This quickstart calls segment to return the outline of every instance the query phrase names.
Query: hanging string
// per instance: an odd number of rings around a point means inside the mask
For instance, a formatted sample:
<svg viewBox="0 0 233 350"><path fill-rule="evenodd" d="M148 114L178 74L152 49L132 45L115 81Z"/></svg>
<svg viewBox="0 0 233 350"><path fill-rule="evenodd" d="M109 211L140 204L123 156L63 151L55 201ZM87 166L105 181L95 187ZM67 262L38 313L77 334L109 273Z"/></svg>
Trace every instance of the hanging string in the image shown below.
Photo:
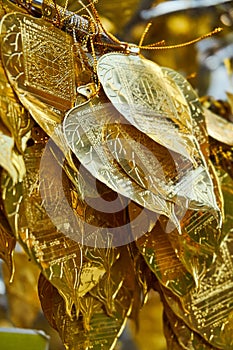
<svg viewBox="0 0 233 350"><path fill-rule="evenodd" d="M152 26L152 22L149 22L146 27L143 33L139 42L138 48L139 46L139 48L142 47L143 41L144 43L145 38L149 31L151 26Z"/></svg>
<svg viewBox="0 0 233 350"><path fill-rule="evenodd" d="M103 26L98 13L94 5L94 2L98 2L96 1L89 0L89 3L91 7L95 20L101 31L114 42L120 45L121 45L121 41L112 34L105 29L104 26Z"/></svg>
<svg viewBox="0 0 233 350"><path fill-rule="evenodd" d="M138 51L143 50L164 50L169 49L182 48L187 46L192 45L203 40L219 33L223 30L223 29L219 27L210 32L192 40L184 43L173 45L165 45L165 41L164 40L154 43L146 45L142 45L148 32L152 24L152 22L148 23L141 37L140 41L138 45L122 42L117 39L113 36L111 35L110 38L117 44L114 44L98 42L94 43L97 45L104 46L118 50L125 51L130 53L131 49L138 49ZM105 32L108 36L111 33Z"/></svg>
<svg viewBox="0 0 233 350"><path fill-rule="evenodd" d="M86 5L85 4L85 9L83 7L80 9L70 13L69 15L64 15L65 22L66 21L68 20L75 15L77 15L82 12L86 9L91 6L90 5L90 4Z"/></svg>
<svg viewBox="0 0 233 350"><path fill-rule="evenodd" d="M55 16L55 24L53 20L53 24L54 24L58 27L60 28L61 26L61 16L58 9L57 5L56 0L52 0L52 4L53 3L56 15Z"/></svg>
<svg viewBox="0 0 233 350"><path fill-rule="evenodd" d="M142 46L144 45L138 45L139 49L148 50L164 50L169 49L180 48L195 44L196 43L201 41L202 40L210 37L221 32L224 29L220 28L217 28L212 31L197 38L187 42L175 45L163 46L157 46L157 44L153 44Z"/></svg>
<svg viewBox="0 0 233 350"><path fill-rule="evenodd" d="M87 14L88 14L92 21L91 25L95 24L94 25L96 29L96 33L94 34L97 34L98 33L96 21L95 14L92 13L93 12L92 5L94 4L89 3L91 4L86 5L80 0L78 0L78 1L83 8L83 10L86 10ZM92 10L92 12L89 9L90 6ZM94 33L93 31L92 36Z"/></svg>
<svg viewBox="0 0 233 350"><path fill-rule="evenodd" d="M62 13L62 18L66 17L65 16L65 13L68 7L68 1L70 0L66 0L65 3Z"/></svg>

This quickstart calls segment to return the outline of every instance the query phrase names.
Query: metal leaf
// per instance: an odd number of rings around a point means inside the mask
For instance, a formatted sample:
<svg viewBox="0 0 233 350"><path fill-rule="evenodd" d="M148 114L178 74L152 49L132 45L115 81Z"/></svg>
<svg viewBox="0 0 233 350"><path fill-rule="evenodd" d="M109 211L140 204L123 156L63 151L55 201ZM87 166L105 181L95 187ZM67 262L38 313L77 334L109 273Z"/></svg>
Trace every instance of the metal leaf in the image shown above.
<svg viewBox="0 0 233 350"><path fill-rule="evenodd" d="M216 181L217 177L215 173L209 165L209 158L210 150L209 152L208 134L205 122L204 113L200 102L198 96L195 92L192 87L182 75L175 71L167 68L162 67L163 74L167 81L167 84L173 86L175 84L180 93L185 99L189 108L189 112L191 117L192 129L193 138L198 155L196 159L198 164L199 173L193 183L194 188L194 192L193 196L197 198L201 196L203 210L205 204L218 212L219 208L214 187L220 187ZM219 188L217 192L222 192ZM192 209L198 209L197 207Z"/></svg>
<svg viewBox="0 0 233 350"><path fill-rule="evenodd" d="M80 161L89 171L93 175L99 180L104 183L113 190L127 197L159 214L163 214L169 217L174 224L179 226L178 222L172 211L172 205L161 197L148 190L141 187L118 166L113 155L108 150L102 139L103 128L109 123L114 123L118 115L116 111L106 99L102 97L93 99L82 106L76 107L68 112L63 122L64 135L71 149Z"/></svg>
<svg viewBox="0 0 233 350"><path fill-rule="evenodd" d="M34 129L32 135L34 138L34 145L27 148L24 157L27 171L23 181L14 187L8 175L3 173L2 182L2 187L4 208L15 235L31 258L37 263L43 272L59 289L66 301L67 310L71 311L73 303L77 302L78 296L74 288L78 281L78 275L80 271L81 261L81 252L79 244L71 240L58 230L51 221L43 206L39 191L39 176L38 174L41 156L46 142L47 136L38 128ZM59 192L53 194L57 199L57 213L61 209L59 205ZM66 227L66 222L63 218L63 228ZM70 222L68 216L66 221Z"/></svg>
<svg viewBox="0 0 233 350"><path fill-rule="evenodd" d="M71 313L73 304L75 304L79 313L79 299L88 293L101 279L107 273L118 258L118 254L112 246L111 234L109 234L110 228L119 226L118 231L118 239L127 232L124 228L126 221L124 207L119 207L119 213L104 213L98 208L92 208L85 195L87 184L83 179L79 184L82 198L72 185L60 167L59 160L64 159L61 151L54 145L47 149L46 160L41 166L41 158L47 142L47 135L38 127L32 129L32 139L35 143L25 151L25 162L27 169L26 175L23 182L14 187L6 173L2 179L3 196L5 209L16 236L32 259L38 264L43 273L59 291L66 303L67 313ZM99 186L98 196L104 195L107 203L112 197L113 193L108 188ZM82 245L86 243L90 243L90 248ZM52 221L48 214L53 212ZM39 190L43 191L43 200ZM79 180L83 178L80 174ZM62 173L62 178L58 175ZM83 182L85 186L81 187Z"/></svg>
<svg viewBox="0 0 233 350"><path fill-rule="evenodd" d="M132 301L135 295L136 296L138 291L140 293L141 289L137 282L132 259L127 246L123 246L117 249L119 256L118 258L108 271L107 270L106 274L99 282L90 292L90 294L98 299L105 305L105 309L107 314L111 316L116 308L115 302L117 301L118 295L124 293L131 294ZM125 299L126 304L124 309L128 309L128 299ZM136 309L138 310L138 306L135 304Z"/></svg>
<svg viewBox="0 0 233 350"><path fill-rule="evenodd" d="M19 152L22 153L26 147L26 143L30 136L30 130L32 126L32 121L29 114L19 102L14 93L7 79L6 74L3 68L1 60L0 61L0 114L0 118L5 125L11 133L12 137Z"/></svg>
<svg viewBox="0 0 233 350"><path fill-rule="evenodd" d="M132 232L143 230L144 232L146 225L148 232L138 239L136 240L136 244L140 252L151 270L156 276L159 281L177 295L185 295L192 286L194 282L192 276L185 268L177 256L168 238L168 234L163 230L159 221L153 221L153 213L143 210L140 216L140 220L136 221L135 219L142 209L141 209L132 203L129 208ZM151 230L150 223L154 223Z"/></svg>
<svg viewBox="0 0 233 350"><path fill-rule="evenodd" d="M174 86L168 89L160 67L155 63L145 59L137 55L127 55L115 53L109 53L102 56L98 61L98 75L105 92L108 97L121 114L133 125L141 131L145 133L155 141L168 148L182 155L195 163L194 159L195 151L195 146L193 142L191 117L185 99Z"/></svg>
<svg viewBox="0 0 233 350"><path fill-rule="evenodd" d="M64 302L55 288L41 275L39 282L39 294L43 310L49 322L59 333L66 348L72 350L84 349L90 347L96 350L101 348L106 350L113 349L118 338L123 329L126 319L131 307L132 302L126 290L124 289L125 295L121 292L115 298L115 305L116 307L111 316L108 316L104 310L100 301L93 297L87 294L85 297L81 298L81 312L83 312L77 320L76 316L77 312L73 310L72 318L66 314ZM90 317L88 326L84 321L82 316L88 318L88 314Z"/></svg>
<svg viewBox="0 0 233 350"><path fill-rule="evenodd" d="M225 349L232 347L232 310L233 306L231 301L233 293L232 282L233 278L232 269L233 260L232 255L232 222L232 210L228 204L229 198L232 202L231 185L232 187L232 180L228 176L224 180L227 184L231 183L230 187L226 186L224 196L226 207L226 221L224 221L223 230L226 230L228 234L225 238L220 247L216 259L205 275L201 280L198 288L192 288L188 294L179 299L169 293L163 287L163 292L169 305L173 312L187 324L187 326L202 336L208 342L215 347Z"/></svg>
<svg viewBox="0 0 233 350"><path fill-rule="evenodd" d="M44 101L49 105L61 110L65 110L71 107L75 99L75 86L74 61L72 49L72 41L71 37L44 20L25 15L18 13L11 13L4 16L1 22L1 29L2 41L1 45L2 59L3 64L11 83L23 104L27 99L27 92L37 97L38 101ZM20 94L23 90L24 94Z"/></svg>
<svg viewBox="0 0 233 350"><path fill-rule="evenodd" d="M211 345L206 341L197 333L192 330L179 318L175 315L169 307L165 300L163 300L164 310L164 320L166 319L165 323L168 322L176 338L179 345L182 349L190 349L191 347L196 350L219 350Z"/></svg>
<svg viewBox="0 0 233 350"><path fill-rule="evenodd" d="M108 97L121 114L135 127L154 141L160 144L168 150L176 152L171 155L178 169L178 177L177 182L170 194L170 198L175 197L177 195L186 198L189 202L186 206L195 209L201 206L218 210L213 191L213 186L212 181L197 139L199 133L195 132L195 127L198 121L194 119L195 112L202 113L200 104L194 111L189 107L194 107L194 103L197 98L190 85L177 73L171 70L165 68L161 68L153 62L147 60L138 55L126 55L115 53L109 53L101 57L98 62L98 72L99 78ZM144 160L145 166L151 163L147 159L144 154ZM176 154L181 155L180 159L176 159ZM188 90L189 94L187 94L181 90ZM149 177L153 173L149 170ZM138 155L137 148L134 152ZM135 162L135 156L131 160ZM117 149L115 153L120 153ZM152 162L151 167L155 166Z"/></svg>

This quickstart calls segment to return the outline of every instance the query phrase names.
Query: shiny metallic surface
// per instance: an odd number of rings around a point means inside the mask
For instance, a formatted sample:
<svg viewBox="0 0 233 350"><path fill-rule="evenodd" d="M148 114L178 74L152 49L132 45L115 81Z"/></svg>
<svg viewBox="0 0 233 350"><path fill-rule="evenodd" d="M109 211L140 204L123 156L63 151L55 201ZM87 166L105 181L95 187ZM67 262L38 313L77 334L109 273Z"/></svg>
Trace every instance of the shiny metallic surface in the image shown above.
<svg viewBox="0 0 233 350"><path fill-rule="evenodd" d="M168 350L228 350L232 348L233 248L232 244L233 172L232 132L233 98L229 91L225 104L207 97L200 100L194 87L179 73L144 57L141 51L167 48L163 42L144 45L150 24L133 44L122 41L109 32L120 33L130 17L140 18L140 5L138 0L108 2L104 0L98 4L93 1L18 1L1 0L0 7L1 56L0 64L0 258L5 261L11 281L15 273L13 254L16 243L21 245L39 277L38 292L44 314L52 327L57 330L66 350L111 350L120 348L118 341L130 317L138 327L141 307L145 304L152 289L159 293L164 309L164 330ZM168 13L196 7L207 8L229 1L194 1L187 3L180 1L163 2L153 9ZM187 18L173 19L168 24L180 34L188 28ZM232 16L230 12L219 18L229 24ZM192 42L220 33L218 29ZM35 317L37 310L28 315L28 320ZM147 14L153 15L152 7ZM168 63L170 55L165 53ZM231 71L230 61L227 68Z"/></svg>

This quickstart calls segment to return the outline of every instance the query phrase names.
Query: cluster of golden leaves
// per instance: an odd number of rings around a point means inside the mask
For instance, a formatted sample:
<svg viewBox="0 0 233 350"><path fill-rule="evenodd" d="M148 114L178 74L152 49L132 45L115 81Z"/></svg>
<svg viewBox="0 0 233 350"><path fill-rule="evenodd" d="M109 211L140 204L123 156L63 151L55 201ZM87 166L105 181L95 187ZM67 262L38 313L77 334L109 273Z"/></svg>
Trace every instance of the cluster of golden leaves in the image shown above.
<svg viewBox="0 0 233 350"><path fill-rule="evenodd" d="M146 301L150 290L156 290L160 295L164 309L164 329L168 349L228 349L232 346L233 242L232 186L233 182L233 140L231 96L226 104L204 98L200 103L196 93L184 77L174 70L160 66L138 54L140 46L124 44L103 28L104 20L116 34L125 26L137 11L140 1L100 1L95 8L94 3L45 1L41 9L42 18L35 18L34 7L14 4L7 0L1 0L0 118L1 170L0 225L0 256L6 263L12 275L14 271L13 251L17 241L41 273L38 282L38 293L44 314L53 328L57 330L67 350L113 349L127 322L131 317L138 326L139 312Z"/></svg>

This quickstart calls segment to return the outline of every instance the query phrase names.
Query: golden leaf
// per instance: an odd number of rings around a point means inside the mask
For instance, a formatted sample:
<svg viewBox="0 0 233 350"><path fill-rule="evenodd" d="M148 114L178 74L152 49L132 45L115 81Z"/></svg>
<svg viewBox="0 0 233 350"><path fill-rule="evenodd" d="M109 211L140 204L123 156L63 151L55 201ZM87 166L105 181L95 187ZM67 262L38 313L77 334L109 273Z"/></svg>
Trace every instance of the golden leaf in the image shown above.
<svg viewBox="0 0 233 350"><path fill-rule="evenodd" d="M181 319L177 317L169 307L165 300L163 298L164 312L164 322L169 324L171 329L174 334L177 341L177 342L182 349L187 349L191 347L196 350L219 350L211 345L206 341L196 332L195 332L188 327Z"/></svg>
<svg viewBox="0 0 233 350"><path fill-rule="evenodd" d="M30 130L32 126L32 121L29 114L19 102L14 93L6 77L6 74L0 60L0 118L5 125L11 133L11 135L18 150L21 154L25 150L27 142L30 136Z"/></svg>
<svg viewBox="0 0 233 350"><path fill-rule="evenodd" d="M232 203L232 179L228 176L224 176L223 187L223 191L225 207L225 218L222 231L226 231L225 238L222 242L214 262L200 281L199 286L191 289L185 296L178 298L162 287L163 293L169 306L176 315L183 320L188 327L202 336L210 344L217 348L228 348L232 347L232 339L231 335L233 326L232 323L232 315L233 313L231 301L233 293L232 288L233 272L232 235L232 227L233 221L231 201Z"/></svg>
<svg viewBox="0 0 233 350"><path fill-rule="evenodd" d="M159 281L168 288L172 290L177 295L184 295L192 286L194 282L191 274L186 269L178 258L168 238L168 234L163 230L158 219L153 228L136 240L136 244L140 252L151 270L156 276ZM144 231L151 220L153 223L153 215L144 209L140 217L140 221L135 222L135 217L137 216L141 209L132 203L129 208L129 212L132 225L132 233Z"/></svg>
<svg viewBox="0 0 233 350"><path fill-rule="evenodd" d="M32 129L32 139L34 144L25 151L24 158L27 170L23 181L14 187L7 174L3 174L2 181L2 185L4 208L15 235L30 257L37 263L44 274L58 287L60 292L65 299L67 310L71 312L72 304L77 302L78 297L75 291L75 287L78 282L78 275L80 271L81 261L81 252L79 244L73 241L67 237L57 229L51 221L42 203L39 190L40 185L39 176L39 169L41 157L46 143L47 137L39 127ZM57 214L61 209L61 203L56 202ZM58 167L52 168L52 163L50 163L51 171L55 171L57 176ZM59 192L53 194L53 198L59 199ZM61 226L66 227L67 219L62 221Z"/></svg>
<svg viewBox="0 0 233 350"><path fill-rule="evenodd" d="M85 168L100 181L104 183L110 188L116 192L148 208L157 213L163 214L169 217L174 224L178 226L177 219L173 214L171 203L147 189L142 187L129 176L125 172L117 163L113 154L111 154L102 139L102 133L108 123L113 124L115 117L118 118L118 114L108 101L102 95L102 98L95 98L83 105L75 108L68 112L63 122L63 126L65 137L69 146Z"/></svg>
<svg viewBox="0 0 233 350"><path fill-rule="evenodd" d="M70 350L74 350L90 348L97 349L101 348L106 350L113 349L118 338L123 329L126 318L130 310L132 302L125 289L125 295L120 291L118 295L115 298L115 309L110 317L108 316L104 310L100 301L88 294L81 298L81 312L83 312L78 319L76 318L77 312L73 308L72 318L66 314L64 301L60 296L57 290L41 275L39 282L39 295L44 313L50 323L59 333L66 348ZM87 326L83 317L88 318L89 316L89 325Z"/></svg>
<svg viewBox="0 0 233 350"><path fill-rule="evenodd" d="M46 102L47 104L63 111L71 107L75 100L75 85L74 62L71 37L61 31L42 19L37 19L30 16L19 13L12 13L5 15L1 22L1 29L2 41L1 45L2 55L2 61L8 77L18 96L22 103L26 104L28 95L36 96L38 100ZM38 46L38 39L40 44Z"/></svg>

